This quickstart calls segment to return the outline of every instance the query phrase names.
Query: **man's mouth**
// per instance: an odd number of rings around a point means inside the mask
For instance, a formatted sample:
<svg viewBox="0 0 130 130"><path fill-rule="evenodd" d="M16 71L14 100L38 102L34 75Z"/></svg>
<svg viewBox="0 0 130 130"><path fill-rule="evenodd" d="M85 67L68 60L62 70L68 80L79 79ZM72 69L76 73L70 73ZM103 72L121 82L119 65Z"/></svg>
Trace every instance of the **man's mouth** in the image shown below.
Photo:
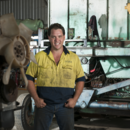
<svg viewBox="0 0 130 130"><path fill-rule="evenodd" d="M61 43L55 43L55 45L59 45Z"/></svg>

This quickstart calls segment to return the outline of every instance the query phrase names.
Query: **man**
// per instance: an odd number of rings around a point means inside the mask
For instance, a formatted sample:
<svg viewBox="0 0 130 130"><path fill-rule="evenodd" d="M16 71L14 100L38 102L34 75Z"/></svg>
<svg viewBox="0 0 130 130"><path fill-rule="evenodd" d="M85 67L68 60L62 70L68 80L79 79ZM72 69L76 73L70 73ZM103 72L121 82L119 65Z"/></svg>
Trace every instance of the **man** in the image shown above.
<svg viewBox="0 0 130 130"><path fill-rule="evenodd" d="M35 111L34 130L49 130L49 127L53 118L54 113L60 128L60 130L73 130L74 128L74 107L83 89L85 79L83 70L80 61L78 57L75 53L72 52L67 50L65 46L63 46L63 43L65 39L65 31L62 25L55 23L50 26L48 30L48 37L51 44L51 46L44 50L36 54L36 59L38 63L38 65L37 65L32 62L30 64L26 73L28 80L28 90L35 102L36 108L35 106ZM36 92L34 84L34 78L37 78L37 92ZM74 90L75 82L76 82L75 92Z"/></svg>

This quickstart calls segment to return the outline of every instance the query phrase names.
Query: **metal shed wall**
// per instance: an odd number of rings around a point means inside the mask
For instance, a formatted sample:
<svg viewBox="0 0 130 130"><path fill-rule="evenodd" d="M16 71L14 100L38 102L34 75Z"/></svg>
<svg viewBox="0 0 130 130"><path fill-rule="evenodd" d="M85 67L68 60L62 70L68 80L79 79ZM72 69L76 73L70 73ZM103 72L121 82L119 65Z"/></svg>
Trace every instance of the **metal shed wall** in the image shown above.
<svg viewBox="0 0 130 130"><path fill-rule="evenodd" d="M48 9L47 5L47 1L45 0L2 0L4 1L0 1L0 15L3 15L9 13L13 13L16 20L17 19L23 19L21 20L28 19L38 19L43 21L45 26L47 26L47 9L48 11L47 7Z"/></svg>

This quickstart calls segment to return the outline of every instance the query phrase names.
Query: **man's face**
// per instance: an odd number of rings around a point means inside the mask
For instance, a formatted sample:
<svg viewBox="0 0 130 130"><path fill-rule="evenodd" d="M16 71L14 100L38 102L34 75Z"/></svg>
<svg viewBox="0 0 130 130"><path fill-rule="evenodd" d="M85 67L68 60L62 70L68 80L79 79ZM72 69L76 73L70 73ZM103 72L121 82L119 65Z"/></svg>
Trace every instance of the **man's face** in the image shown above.
<svg viewBox="0 0 130 130"><path fill-rule="evenodd" d="M50 36L48 36L49 40L51 44L51 49L54 50L59 50L63 48L63 44L65 39L65 35L63 35L63 33L61 29L52 29L51 32Z"/></svg>

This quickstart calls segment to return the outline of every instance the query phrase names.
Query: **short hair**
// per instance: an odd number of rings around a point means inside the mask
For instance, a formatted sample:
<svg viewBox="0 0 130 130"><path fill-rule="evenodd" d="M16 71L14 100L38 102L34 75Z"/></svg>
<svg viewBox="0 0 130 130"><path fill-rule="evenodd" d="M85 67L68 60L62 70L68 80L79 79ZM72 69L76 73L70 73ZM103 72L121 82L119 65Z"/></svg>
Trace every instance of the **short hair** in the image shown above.
<svg viewBox="0 0 130 130"><path fill-rule="evenodd" d="M55 24L51 24L48 30L48 36L50 36L52 28L53 29L61 29L63 33L64 36L65 34L65 29L64 28L61 24L57 23L53 23Z"/></svg>

